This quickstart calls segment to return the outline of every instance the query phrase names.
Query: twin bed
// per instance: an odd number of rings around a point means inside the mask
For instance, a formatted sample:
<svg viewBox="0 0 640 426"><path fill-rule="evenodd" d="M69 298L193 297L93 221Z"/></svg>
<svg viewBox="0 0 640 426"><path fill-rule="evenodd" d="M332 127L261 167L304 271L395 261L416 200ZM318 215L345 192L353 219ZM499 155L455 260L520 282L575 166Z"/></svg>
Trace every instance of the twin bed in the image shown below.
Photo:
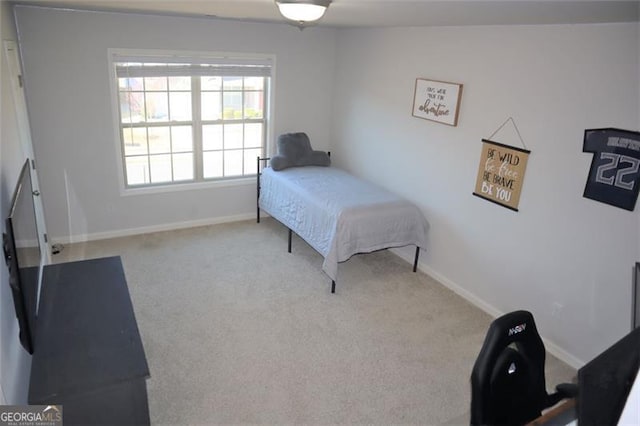
<svg viewBox="0 0 640 426"><path fill-rule="evenodd" d="M412 245L416 246L413 271L416 271L420 250L426 247L426 237L429 226L421 211L413 204L404 199L366 181L357 178L335 167L308 165L288 167L276 171L277 167L267 167L268 158L258 158L257 189L257 222L259 223L261 209L280 222L289 229L289 252L291 252L291 237L293 231L324 257L323 270L332 280L331 292L334 293L339 263L347 260L354 255L388 248ZM277 165L274 157L270 165Z"/></svg>

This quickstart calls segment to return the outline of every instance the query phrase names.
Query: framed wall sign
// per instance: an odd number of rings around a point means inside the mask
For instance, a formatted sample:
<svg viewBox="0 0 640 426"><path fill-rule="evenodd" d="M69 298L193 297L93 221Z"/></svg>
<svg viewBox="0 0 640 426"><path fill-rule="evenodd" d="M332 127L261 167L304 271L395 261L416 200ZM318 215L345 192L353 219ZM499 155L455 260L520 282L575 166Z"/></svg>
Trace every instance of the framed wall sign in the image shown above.
<svg viewBox="0 0 640 426"><path fill-rule="evenodd" d="M413 116L453 126L457 126L459 106L461 100L463 84L417 78L416 79L413 108Z"/></svg>
<svg viewBox="0 0 640 426"><path fill-rule="evenodd" d="M613 128L585 129L583 144L583 152L590 152L594 153L583 195L585 197L631 211L634 210L640 187L640 132L630 131Z"/></svg>
<svg viewBox="0 0 640 426"><path fill-rule="evenodd" d="M529 155L530 151L525 149L514 147L484 139L483 143L475 189L472 194L515 211L518 211L518 205Z"/></svg>

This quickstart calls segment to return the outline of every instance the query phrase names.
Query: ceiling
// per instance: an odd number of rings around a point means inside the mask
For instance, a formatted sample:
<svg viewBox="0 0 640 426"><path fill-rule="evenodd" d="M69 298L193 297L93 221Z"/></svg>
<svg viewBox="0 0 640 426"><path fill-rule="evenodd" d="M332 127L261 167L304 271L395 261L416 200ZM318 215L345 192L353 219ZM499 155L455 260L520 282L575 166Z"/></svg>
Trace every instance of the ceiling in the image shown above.
<svg viewBox="0 0 640 426"><path fill-rule="evenodd" d="M400 26L492 25L520 25L586 23L640 21L640 0L617 1L613 0L598 1L548 0L541 1L521 0L497 1L473 0L385 0L333 0L325 16L319 24L323 26L345 27ZM130 1L112 0L26 0L13 2L19 3L78 9L136 12L177 15L214 17L265 22L283 22L273 0L134 0Z"/></svg>

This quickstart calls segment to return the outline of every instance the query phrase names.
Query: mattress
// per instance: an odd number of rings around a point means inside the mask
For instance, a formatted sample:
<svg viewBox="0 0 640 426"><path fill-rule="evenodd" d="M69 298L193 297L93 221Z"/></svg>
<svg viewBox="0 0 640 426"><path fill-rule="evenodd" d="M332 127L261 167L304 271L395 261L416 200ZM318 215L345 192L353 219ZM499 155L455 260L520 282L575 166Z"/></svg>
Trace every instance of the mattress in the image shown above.
<svg viewBox="0 0 640 426"><path fill-rule="evenodd" d="M307 166L275 171L268 167L263 170L260 183L259 207L297 234L324 257L323 270L332 280L336 280L339 262L346 261L356 253L366 253L387 248L414 245L425 248L429 224L420 210L412 203L382 188L334 167L323 167Z"/></svg>

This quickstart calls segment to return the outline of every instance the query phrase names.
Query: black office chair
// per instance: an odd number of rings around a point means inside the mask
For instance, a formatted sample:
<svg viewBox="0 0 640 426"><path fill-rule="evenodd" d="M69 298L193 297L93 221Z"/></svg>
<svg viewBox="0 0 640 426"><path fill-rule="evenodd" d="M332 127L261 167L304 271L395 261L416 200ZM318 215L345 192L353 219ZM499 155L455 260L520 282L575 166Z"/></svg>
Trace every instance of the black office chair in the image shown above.
<svg viewBox="0 0 640 426"><path fill-rule="evenodd" d="M562 399L577 396L577 386L572 384L563 384L556 387L557 392L549 395L546 390L544 370L545 360L545 349L536 327L532 314L526 311L516 311L504 315L494 320L490 326L481 350L472 370L471 381L471 416L470 420L472 425L522 425L540 416L543 410L554 405Z"/></svg>

